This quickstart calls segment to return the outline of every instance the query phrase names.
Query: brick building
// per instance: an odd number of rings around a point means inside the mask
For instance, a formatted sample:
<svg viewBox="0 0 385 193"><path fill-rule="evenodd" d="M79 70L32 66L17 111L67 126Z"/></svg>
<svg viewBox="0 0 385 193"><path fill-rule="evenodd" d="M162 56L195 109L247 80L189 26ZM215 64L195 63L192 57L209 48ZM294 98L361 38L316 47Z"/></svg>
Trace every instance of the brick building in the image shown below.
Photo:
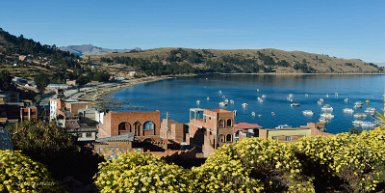
<svg viewBox="0 0 385 193"><path fill-rule="evenodd" d="M160 138L172 140L180 144L185 143L186 141L186 135L188 131L188 127L186 124L177 122L173 120L166 118L167 119L163 119L161 123L160 134Z"/></svg>
<svg viewBox="0 0 385 193"><path fill-rule="evenodd" d="M105 113L100 119L100 123L98 127L99 138L111 137L130 133L134 133L136 138L139 139L154 136L160 136L160 111L140 112L110 112Z"/></svg>
<svg viewBox="0 0 385 193"><path fill-rule="evenodd" d="M191 108L190 112L189 133L187 135L187 142L195 146L201 146L204 157L208 157L212 153L220 146L226 143L230 143L234 141L233 137L234 117L234 112L222 109L218 109L212 110L207 109Z"/></svg>

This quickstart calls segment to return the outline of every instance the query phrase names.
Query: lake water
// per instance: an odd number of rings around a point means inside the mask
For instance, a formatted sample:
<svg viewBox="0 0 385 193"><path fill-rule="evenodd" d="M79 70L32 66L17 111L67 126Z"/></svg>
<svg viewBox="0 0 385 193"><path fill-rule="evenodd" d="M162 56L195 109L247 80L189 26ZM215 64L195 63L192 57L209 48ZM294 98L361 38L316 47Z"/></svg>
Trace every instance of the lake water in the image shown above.
<svg viewBox="0 0 385 193"><path fill-rule="evenodd" d="M318 122L321 112L321 106L316 103L320 98L324 98L324 104L330 104L334 109L333 114L334 118L329 121L326 127L328 132L335 133L347 131L354 127L351 122L355 119L352 114L343 113L343 108L353 108L355 101L363 101L363 109L354 109L355 113L362 112L368 107L374 107L382 112L385 81L385 75L209 75L211 76L189 77L172 79L139 85L123 89L107 95L106 99L115 102L107 103L106 107L115 111L137 111L160 110L163 119L168 111L169 118L182 122L188 122L189 116L189 109L195 107L214 109L219 107L218 103L226 99L235 101L233 105L229 104L226 108L230 110L237 110L236 122L242 121L256 123L266 128L273 128L281 124L287 124L291 126L297 126L304 125L308 122ZM288 94L292 94L294 102L300 103L300 107L291 107L291 102L287 100ZM303 115L302 110L311 110L315 113L311 118ZM364 121L374 121L374 117L368 116ZM266 96L263 102L256 100L263 95ZM242 103L249 103L246 108L242 108ZM252 112L255 112L255 117L251 116ZM196 100L200 100L200 105L197 104ZM366 104L367 99L370 103Z"/></svg>

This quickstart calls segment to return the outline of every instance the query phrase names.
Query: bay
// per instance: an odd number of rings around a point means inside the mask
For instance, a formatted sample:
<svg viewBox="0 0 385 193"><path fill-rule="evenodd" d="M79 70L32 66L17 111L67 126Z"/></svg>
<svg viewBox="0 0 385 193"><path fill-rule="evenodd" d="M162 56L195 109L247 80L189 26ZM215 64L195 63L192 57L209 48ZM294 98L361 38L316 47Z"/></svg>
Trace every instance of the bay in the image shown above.
<svg viewBox="0 0 385 193"><path fill-rule="evenodd" d="M107 101L114 101L114 103L107 103L107 108L114 111L141 111L160 110L163 119L168 112L170 119L187 123L189 119L189 109L194 107L214 109L221 108L218 104L226 99L233 100L234 104L228 104L225 108L232 111L237 110L236 122L245 122L256 123L266 128L273 128L284 123L293 126L306 125L307 122L318 122L321 114L321 106L316 103L322 97L325 104L329 104L334 108L333 112L334 118L329 121L326 127L328 132L335 133L344 132L354 127L352 123L354 119L352 114L343 113L343 108L353 108L355 102L360 101L364 104L362 109L355 109L355 113L362 112L368 107L373 107L382 112L384 106L383 101L385 75L378 74L372 75L357 74L291 75L263 75L240 74L236 75L215 75L192 77L184 77L143 84L123 89L109 94L105 96ZM287 98L291 94L294 102L299 103L300 107L292 107ZM303 115L302 110L312 110L315 114L310 118ZM373 117L368 116L363 121L375 122ZM247 107L243 108L242 103L248 103ZM263 102L257 98L265 96ZM368 105L364 102L368 100Z"/></svg>

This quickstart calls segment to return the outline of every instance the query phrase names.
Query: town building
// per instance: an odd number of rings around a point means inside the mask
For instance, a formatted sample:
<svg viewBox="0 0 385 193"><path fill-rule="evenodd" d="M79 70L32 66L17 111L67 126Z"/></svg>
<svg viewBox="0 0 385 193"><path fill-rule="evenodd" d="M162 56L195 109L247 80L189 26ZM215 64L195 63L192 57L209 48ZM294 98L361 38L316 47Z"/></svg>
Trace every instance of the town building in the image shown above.
<svg viewBox="0 0 385 193"><path fill-rule="evenodd" d="M37 121L38 119L38 111L37 107L23 107L21 108L20 109L20 121Z"/></svg>
<svg viewBox="0 0 385 193"><path fill-rule="evenodd" d="M136 138L143 138L155 136L159 136L160 132L160 111L140 112L116 112L108 111L103 113L98 129L99 138L103 138L121 135L130 133L134 133Z"/></svg>
<svg viewBox="0 0 385 193"><path fill-rule="evenodd" d="M233 136L234 132L234 112L222 109L217 109L213 110L196 108L191 108L190 112L189 133L187 135L187 142L195 146L201 146L204 157L207 157L215 151L219 147L223 144L232 143L234 140Z"/></svg>
<svg viewBox="0 0 385 193"><path fill-rule="evenodd" d="M186 124L177 122L173 120L170 120L167 115L166 119L163 119L161 123L160 133L160 137L161 139L165 139L172 140L180 144L186 144L186 135L188 132L188 127Z"/></svg>

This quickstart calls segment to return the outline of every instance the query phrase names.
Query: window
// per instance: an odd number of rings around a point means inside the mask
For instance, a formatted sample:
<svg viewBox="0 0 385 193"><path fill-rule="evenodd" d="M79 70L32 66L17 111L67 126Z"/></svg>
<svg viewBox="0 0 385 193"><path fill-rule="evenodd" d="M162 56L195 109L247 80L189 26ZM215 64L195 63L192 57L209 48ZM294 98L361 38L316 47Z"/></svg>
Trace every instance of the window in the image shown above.
<svg viewBox="0 0 385 193"><path fill-rule="evenodd" d="M221 119L220 121L219 119L219 127L221 128L225 127L225 121Z"/></svg>
<svg viewBox="0 0 385 193"><path fill-rule="evenodd" d="M233 120L229 119L227 121L227 127L231 127L232 125L232 121Z"/></svg>
<svg viewBox="0 0 385 193"><path fill-rule="evenodd" d="M86 132L86 136L87 138L92 137L92 132Z"/></svg>
<svg viewBox="0 0 385 193"><path fill-rule="evenodd" d="M292 141L292 136L285 136L285 141Z"/></svg>
<svg viewBox="0 0 385 193"><path fill-rule="evenodd" d="M153 130L155 127L154 123L152 121L148 121L144 123L143 128L145 130Z"/></svg>
<svg viewBox="0 0 385 193"><path fill-rule="evenodd" d="M227 134L226 138L226 142L231 142L232 140L232 138L231 134Z"/></svg>

